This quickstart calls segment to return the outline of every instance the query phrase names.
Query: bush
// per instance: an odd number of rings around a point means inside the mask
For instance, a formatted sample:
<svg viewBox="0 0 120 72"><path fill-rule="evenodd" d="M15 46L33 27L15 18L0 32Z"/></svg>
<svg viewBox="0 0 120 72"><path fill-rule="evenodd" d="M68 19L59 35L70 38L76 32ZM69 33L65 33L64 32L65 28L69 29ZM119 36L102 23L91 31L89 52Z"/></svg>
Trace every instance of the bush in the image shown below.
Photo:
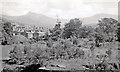
<svg viewBox="0 0 120 72"><path fill-rule="evenodd" d="M41 44L41 42L33 44L21 45L23 44L17 44L12 51L11 50L10 57L11 57L13 62L15 61L17 64L27 64L25 63L30 64L39 64L44 65L44 62L48 61L46 60L55 59L64 59L79 58L84 58L84 51L78 47L71 44L72 42L68 40L61 40L63 39L60 40L52 43L54 44L50 46L52 47L50 47L44 44Z"/></svg>

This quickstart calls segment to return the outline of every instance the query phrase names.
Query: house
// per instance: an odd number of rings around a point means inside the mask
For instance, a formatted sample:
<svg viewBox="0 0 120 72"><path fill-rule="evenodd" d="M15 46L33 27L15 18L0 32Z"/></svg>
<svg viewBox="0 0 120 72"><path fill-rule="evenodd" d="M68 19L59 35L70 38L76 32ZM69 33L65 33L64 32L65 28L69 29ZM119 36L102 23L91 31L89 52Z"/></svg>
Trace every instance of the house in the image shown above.
<svg viewBox="0 0 120 72"><path fill-rule="evenodd" d="M27 38L33 38L33 33L31 32L26 32L27 34Z"/></svg>
<svg viewBox="0 0 120 72"><path fill-rule="evenodd" d="M28 25L24 25L16 23L12 23L13 29L13 36L18 35L22 35L28 38L36 38L42 36L44 36L46 32L43 28L43 27L32 26Z"/></svg>
<svg viewBox="0 0 120 72"><path fill-rule="evenodd" d="M44 36L45 34L45 32L39 32L41 31L37 32L39 35L40 36Z"/></svg>

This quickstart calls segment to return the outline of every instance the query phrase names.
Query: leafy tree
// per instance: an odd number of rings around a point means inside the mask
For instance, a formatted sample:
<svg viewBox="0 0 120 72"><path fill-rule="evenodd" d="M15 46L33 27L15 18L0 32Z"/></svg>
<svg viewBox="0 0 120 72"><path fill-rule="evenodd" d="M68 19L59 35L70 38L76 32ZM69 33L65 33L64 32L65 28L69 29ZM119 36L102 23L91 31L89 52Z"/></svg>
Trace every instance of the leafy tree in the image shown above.
<svg viewBox="0 0 120 72"><path fill-rule="evenodd" d="M62 30L60 27L61 26L59 22L58 24L56 24L54 28L51 30L50 29L51 35L51 39L54 39L52 40L57 41L58 37L60 37Z"/></svg>
<svg viewBox="0 0 120 72"><path fill-rule="evenodd" d="M117 27L118 25L117 30L117 36L119 43L120 41L120 23L118 23Z"/></svg>
<svg viewBox="0 0 120 72"><path fill-rule="evenodd" d="M94 29L92 27L88 26L84 26L80 28L78 34L80 35L77 35L81 38L87 38L91 36L92 36L93 32L94 34Z"/></svg>
<svg viewBox="0 0 120 72"><path fill-rule="evenodd" d="M12 35L12 30L13 32L12 26L10 22L5 22L7 23L4 23L3 27L6 33L11 37Z"/></svg>
<svg viewBox="0 0 120 72"><path fill-rule="evenodd" d="M10 62L16 63L20 64L22 61L24 57L24 50L23 52L24 48L23 45L19 44L20 45L15 45L13 49L13 50L10 51L10 55L11 61Z"/></svg>
<svg viewBox="0 0 120 72"><path fill-rule="evenodd" d="M1 43L5 44L9 44L10 40L12 36L13 31L12 26L10 22L5 22L3 25L3 30L2 31L4 39L6 39Z"/></svg>
<svg viewBox="0 0 120 72"><path fill-rule="evenodd" d="M103 40L111 42L109 41L111 41L115 40L117 35L117 29L118 21L112 18L102 18L100 21L99 19L98 28L96 28L96 30L98 33L99 34L103 37L104 37Z"/></svg>
<svg viewBox="0 0 120 72"><path fill-rule="evenodd" d="M75 19L71 19L67 24L65 24L64 30L62 35L64 39L65 38L70 38L70 36L75 36L73 35L78 36L78 32L80 27L81 27L82 23L83 22L78 19L76 17Z"/></svg>

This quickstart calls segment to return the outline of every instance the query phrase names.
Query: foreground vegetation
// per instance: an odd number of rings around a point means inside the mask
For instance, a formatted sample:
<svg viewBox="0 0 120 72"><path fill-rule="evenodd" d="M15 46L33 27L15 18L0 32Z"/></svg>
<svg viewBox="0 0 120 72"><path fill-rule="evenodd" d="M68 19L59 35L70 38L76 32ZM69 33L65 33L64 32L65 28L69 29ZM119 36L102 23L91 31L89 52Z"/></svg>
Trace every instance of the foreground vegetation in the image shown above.
<svg viewBox="0 0 120 72"><path fill-rule="evenodd" d="M39 65L39 67L46 66L49 61L54 61L59 60L59 59L68 61L69 60L76 59L74 60L79 59L88 64L83 65L93 66L96 65L95 67L96 71L97 69L112 70L110 69L118 70L119 68L119 63L120 59L119 54L119 46L118 48L119 40L119 23L117 20L110 18L102 18L102 19L98 21L98 26L95 28L90 27L82 25L82 21L78 20L80 19L74 18L76 19L72 19L67 23L66 23L64 28L61 28L60 26L60 22L57 23L54 28L49 30L50 32L51 33L46 33L46 35L42 37L37 37L32 39L28 39L26 38L22 39L24 37L19 36L15 37L12 36L12 27L11 23L6 22L2 24L2 28L3 27L1 31L2 37L2 44L5 45L9 45L13 47L13 49L9 51L10 57L10 58L6 63L14 65L22 65L26 66L33 65ZM117 65L117 68L114 68L113 64ZM110 67L109 69L109 66L112 66L112 68ZM22 38L20 39L16 39L18 38ZM15 40L17 40L17 44L16 42ZM104 66L105 68L102 67ZM99 65L100 63L100 67Z"/></svg>

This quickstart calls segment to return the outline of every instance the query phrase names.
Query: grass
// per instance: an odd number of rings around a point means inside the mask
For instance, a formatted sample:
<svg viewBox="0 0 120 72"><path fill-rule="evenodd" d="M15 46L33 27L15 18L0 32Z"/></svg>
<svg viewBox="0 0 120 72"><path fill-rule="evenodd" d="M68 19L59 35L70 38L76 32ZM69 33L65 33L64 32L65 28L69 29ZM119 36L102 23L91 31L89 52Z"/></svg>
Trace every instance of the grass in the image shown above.
<svg viewBox="0 0 120 72"><path fill-rule="evenodd" d="M50 70L55 69L60 69L60 68L52 67L50 66L51 64L58 65L62 65L67 67L65 69L71 70L72 69L79 70L77 69L82 70L82 68L83 70L82 65L85 65L99 63L99 61L97 61L96 56L96 55L105 54L106 54L106 51L111 48L112 52L112 54L110 62L114 62L113 63L119 60L117 60L118 53L118 49L117 51L118 45L118 43L116 42L113 42L109 43L105 43L104 46L98 47L95 48L94 53L95 56L92 58L88 57L85 59L79 59L79 58L67 60L60 59L56 60L51 60L46 63L48 63L48 67L47 65L48 69L52 69ZM13 49L14 45L5 45L7 46L3 46L2 49L2 57L4 58L8 58L9 56L9 51ZM43 50L46 46L44 44L42 45L38 43L39 44L31 44L31 47L34 48L38 45L38 47L43 48ZM89 51L91 50L87 51L85 52L91 52ZM7 67L11 67L13 66L9 66ZM86 54L89 55L89 54L90 53ZM6 66L8 65L3 65ZM61 68L61 70L62 69L64 68ZM22 44L21 46L23 46Z"/></svg>

